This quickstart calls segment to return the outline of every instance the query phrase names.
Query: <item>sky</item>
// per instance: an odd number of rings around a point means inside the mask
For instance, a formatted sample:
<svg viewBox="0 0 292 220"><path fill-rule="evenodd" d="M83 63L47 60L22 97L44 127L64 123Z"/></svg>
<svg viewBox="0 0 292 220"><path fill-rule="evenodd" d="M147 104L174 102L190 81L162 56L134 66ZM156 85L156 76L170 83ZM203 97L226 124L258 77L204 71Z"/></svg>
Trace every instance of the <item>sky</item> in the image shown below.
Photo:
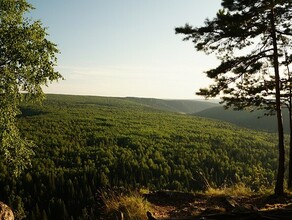
<svg viewBox="0 0 292 220"><path fill-rule="evenodd" d="M194 49L194 45L190 42L182 41L184 35L176 35L174 29L187 23L196 26L202 26L206 18L212 19L220 7L220 0L90 0L27 0L36 8L27 16L35 20L41 20L48 34L48 38L55 43L60 51L58 55L58 65L56 69L62 74L65 79L58 82L54 82L44 89L45 93L124 97L141 97L171 99L191 99L202 98L195 95L199 88L207 87L212 81L206 77L205 71L219 64L214 56L207 55Z"/></svg>

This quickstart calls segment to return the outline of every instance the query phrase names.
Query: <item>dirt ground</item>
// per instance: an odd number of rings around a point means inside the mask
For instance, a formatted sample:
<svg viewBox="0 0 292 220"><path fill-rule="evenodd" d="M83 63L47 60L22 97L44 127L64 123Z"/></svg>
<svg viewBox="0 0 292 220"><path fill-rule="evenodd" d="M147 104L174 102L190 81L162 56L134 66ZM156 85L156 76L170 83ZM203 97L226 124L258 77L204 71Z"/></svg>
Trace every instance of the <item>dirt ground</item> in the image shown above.
<svg viewBox="0 0 292 220"><path fill-rule="evenodd" d="M187 220L196 219L206 220L217 219L243 219L247 220L254 219L265 219L270 220L283 219L292 220L292 195L287 195L280 197L261 195L235 197L229 196L209 196L202 194L196 194L168 191L158 191L156 192L145 195L146 199L153 205L153 210L151 214L154 219L183 219Z"/></svg>

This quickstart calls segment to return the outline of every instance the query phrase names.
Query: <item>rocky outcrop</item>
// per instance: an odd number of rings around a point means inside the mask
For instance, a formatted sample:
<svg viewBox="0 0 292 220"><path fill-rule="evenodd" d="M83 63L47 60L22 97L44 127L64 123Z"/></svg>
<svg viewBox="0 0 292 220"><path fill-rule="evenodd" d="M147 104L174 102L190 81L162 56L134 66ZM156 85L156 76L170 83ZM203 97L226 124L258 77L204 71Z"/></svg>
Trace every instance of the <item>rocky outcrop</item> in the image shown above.
<svg viewBox="0 0 292 220"><path fill-rule="evenodd" d="M5 204L2 202L0 202L0 220L14 220L14 215L10 207L9 207Z"/></svg>

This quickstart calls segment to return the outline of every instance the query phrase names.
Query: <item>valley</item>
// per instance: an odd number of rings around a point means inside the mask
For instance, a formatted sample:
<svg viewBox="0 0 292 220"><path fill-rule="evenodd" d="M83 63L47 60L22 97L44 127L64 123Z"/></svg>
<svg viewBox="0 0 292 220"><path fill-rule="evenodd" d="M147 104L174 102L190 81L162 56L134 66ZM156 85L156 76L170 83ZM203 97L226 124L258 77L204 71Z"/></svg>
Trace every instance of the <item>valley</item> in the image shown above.
<svg viewBox="0 0 292 220"><path fill-rule="evenodd" d="M156 190L161 189L196 192L206 190L206 181L214 187L243 183L253 190L258 192L273 184L277 161L276 135L243 128L225 122L173 112L160 110L149 105L149 101L145 102L131 98L119 98L80 96L47 95L47 99L42 106L32 105L22 105L21 109L23 114L19 116L18 122L22 135L35 144L35 156L32 162L32 168L26 171L17 182L8 175L4 163L0 167L2 175L0 181L2 185L1 193L8 203L29 210L27 214L29 219L40 219L42 215L46 215L49 219L54 219L60 216L64 219L82 219L86 215L96 218L99 212L96 208L99 201L96 195L98 190L109 187L128 188ZM166 104L156 101L156 106ZM179 104L176 100L176 106L185 106L185 104ZM13 188L13 194L9 193Z"/></svg>

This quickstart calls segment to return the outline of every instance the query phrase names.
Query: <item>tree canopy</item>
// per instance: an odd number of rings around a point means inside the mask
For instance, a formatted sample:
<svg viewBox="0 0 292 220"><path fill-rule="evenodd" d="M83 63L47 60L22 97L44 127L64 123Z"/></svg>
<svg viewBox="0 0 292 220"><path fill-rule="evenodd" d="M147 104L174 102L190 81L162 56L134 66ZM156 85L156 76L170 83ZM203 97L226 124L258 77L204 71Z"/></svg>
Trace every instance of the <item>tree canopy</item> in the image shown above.
<svg viewBox="0 0 292 220"><path fill-rule="evenodd" d="M292 2L288 0L222 0L222 9L220 9L213 20L206 19L204 26L199 28L193 27L187 24L183 27L176 28L176 33L182 34L186 35L184 40L192 40L195 45L196 50L205 52L206 54L215 53L218 58L222 62L216 67L206 72L207 76L215 81L207 88L201 89L197 94L207 97L213 97L220 96L227 107L232 107L236 109L251 108L273 108L277 113L278 128L279 150L279 166L275 194L283 194L284 163L285 159L284 146L284 141L281 106L281 93L283 86L284 79L283 68L287 67L291 63L287 57L291 57L290 51L292 46L291 35L291 21L292 15L291 6Z"/></svg>
<svg viewBox="0 0 292 220"><path fill-rule="evenodd" d="M61 75L54 68L57 62L56 55L59 52L55 44L48 40L46 30L42 25L40 21L33 21L24 16L33 8L26 0L0 0L0 93L0 148L1 152L14 174L18 175L29 163L29 158L33 153L31 148L32 144L21 138L17 128L15 119L19 111L18 106L21 101L26 100L40 100L43 98L42 85L47 85L48 82L60 79Z"/></svg>

